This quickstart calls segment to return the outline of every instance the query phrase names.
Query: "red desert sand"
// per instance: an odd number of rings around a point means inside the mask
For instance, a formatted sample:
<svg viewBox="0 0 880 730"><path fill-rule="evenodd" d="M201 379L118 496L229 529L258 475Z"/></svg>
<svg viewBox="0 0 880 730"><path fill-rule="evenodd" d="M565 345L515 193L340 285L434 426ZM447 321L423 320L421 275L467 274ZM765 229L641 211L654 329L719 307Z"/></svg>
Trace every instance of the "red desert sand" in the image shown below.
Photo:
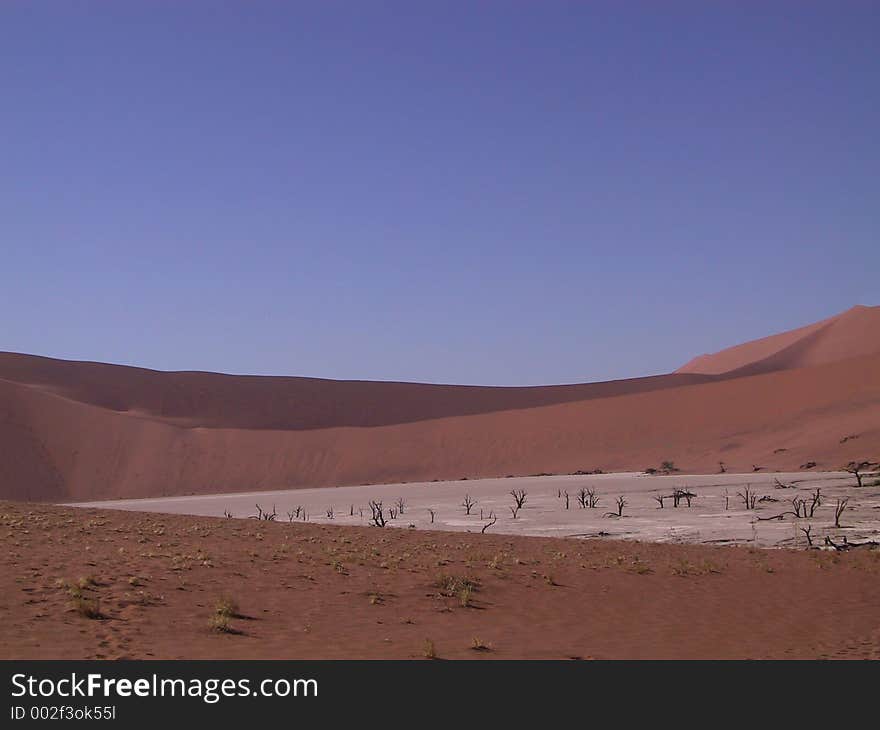
<svg viewBox="0 0 880 730"><path fill-rule="evenodd" d="M614 542L277 523L59 507L39 504L0 503L0 607L3 627L0 658L418 658L544 658L567 659L644 658L880 658L880 551L859 550L846 553Z"/></svg>
<svg viewBox="0 0 880 730"><path fill-rule="evenodd" d="M670 460L687 473L713 473L722 460L729 471L792 470L814 462L817 469L834 470L852 460L880 458L880 307L857 307L817 324L698 358L674 374L602 383L524 388L503 388L224 375L194 372L162 372L105 364L61 361L19 354L0 354L0 438L5 447L0 466L0 497L34 501L76 501L342 485L575 472L579 470L636 471Z"/></svg>

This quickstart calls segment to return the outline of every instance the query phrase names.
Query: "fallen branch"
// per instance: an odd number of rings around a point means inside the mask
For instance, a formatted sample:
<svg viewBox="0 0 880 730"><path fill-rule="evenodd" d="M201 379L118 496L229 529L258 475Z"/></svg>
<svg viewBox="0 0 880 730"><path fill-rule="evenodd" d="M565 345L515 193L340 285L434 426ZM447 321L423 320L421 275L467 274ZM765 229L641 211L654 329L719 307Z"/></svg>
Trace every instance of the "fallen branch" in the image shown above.
<svg viewBox="0 0 880 730"><path fill-rule="evenodd" d="M858 543L848 542L847 537L843 535L843 542L840 544L833 542L830 537L826 536L824 540L826 546L832 547L838 551L846 551L859 548L868 547L875 547L880 546L880 542L874 541L866 541Z"/></svg>

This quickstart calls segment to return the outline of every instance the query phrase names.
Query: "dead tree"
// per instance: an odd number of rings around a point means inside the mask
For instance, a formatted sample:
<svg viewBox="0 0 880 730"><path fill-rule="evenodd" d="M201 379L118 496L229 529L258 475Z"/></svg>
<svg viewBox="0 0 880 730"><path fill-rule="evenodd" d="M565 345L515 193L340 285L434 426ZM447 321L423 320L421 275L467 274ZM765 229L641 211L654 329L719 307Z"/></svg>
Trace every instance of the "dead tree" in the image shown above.
<svg viewBox="0 0 880 730"><path fill-rule="evenodd" d="M654 500L658 502L660 510L664 508L664 500L666 499L666 495L661 494L653 496Z"/></svg>
<svg viewBox="0 0 880 730"><path fill-rule="evenodd" d="M609 512L605 514L605 517L622 517L623 510L627 503L624 496L619 496L616 501L617 508L617 512Z"/></svg>
<svg viewBox="0 0 880 730"><path fill-rule="evenodd" d="M813 546L812 538L811 537L812 525L807 525L806 527L800 526L800 531L804 533L809 547Z"/></svg>
<svg viewBox="0 0 880 730"><path fill-rule="evenodd" d="M483 525L481 529L481 533L484 534L487 530L489 528L494 525L497 521L497 517L495 516L494 512L490 512L490 521Z"/></svg>
<svg viewBox="0 0 880 730"><path fill-rule="evenodd" d="M757 517L757 521L784 520L785 516L790 514L796 518L813 518L816 507L822 502L818 488L815 493L811 495L811 501L799 496L795 496L789 500L792 506L792 510L783 512L769 517ZM779 501L765 496L759 500L759 502L770 501Z"/></svg>
<svg viewBox="0 0 880 730"><path fill-rule="evenodd" d="M674 507L678 507L683 498L686 502L688 507L691 507L691 501L696 495L688 490L685 490L680 488L676 488L673 493L672 498Z"/></svg>
<svg viewBox="0 0 880 730"><path fill-rule="evenodd" d="M837 499L835 509L835 527L840 528L840 519L843 513L847 508L849 498L844 498L842 499Z"/></svg>
<svg viewBox="0 0 880 730"><path fill-rule="evenodd" d="M581 488L576 496L577 501L581 508L583 509L587 507L587 499L588 493L585 488Z"/></svg>
<svg viewBox="0 0 880 730"><path fill-rule="evenodd" d="M332 507L328 507L326 511L326 515L328 519L334 519L334 508L331 506Z"/></svg>
<svg viewBox="0 0 880 730"><path fill-rule="evenodd" d="M368 503L372 513L371 522L374 526L381 527L386 527L386 520L384 515L383 504L381 501L371 501Z"/></svg>
<svg viewBox="0 0 880 730"><path fill-rule="evenodd" d="M811 504L809 510L809 517L812 518L817 507L821 506L821 495L820 488L817 487L815 491L812 495L812 499Z"/></svg>
<svg viewBox="0 0 880 730"><path fill-rule="evenodd" d="M433 524L435 519L435 513L434 509L428 507L428 511L430 515L430 520L431 524Z"/></svg>
<svg viewBox="0 0 880 730"><path fill-rule="evenodd" d="M224 510L224 517L226 517L228 519L233 517L232 513L227 510Z"/></svg>
<svg viewBox="0 0 880 730"><path fill-rule="evenodd" d="M729 510L729 494L727 489L725 489L723 496L725 503L725 510Z"/></svg>
<svg viewBox="0 0 880 730"><path fill-rule="evenodd" d="M260 505L256 503L257 511L257 515L251 516L252 519L256 519L260 521L275 521L277 514L276 508L274 504L272 513L264 512Z"/></svg>
<svg viewBox="0 0 880 730"><path fill-rule="evenodd" d="M509 508L512 514L513 519L517 518L518 513L523 506L527 498L527 492L521 489L519 490L511 490L509 494L514 498L515 505Z"/></svg>
<svg viewBox="0 0 880 730"><path fill-rule="evenodd" d="M863 487L863 479L866 471L871 469L874 465L872 462L866 461L851 461L842 469L856 477L858 487Z"/></svg>
<svg viewBox="0 0 880 730"><path fill-rule="evenodd" d="M587 508L595 508L599 505L600 498L597 496L595 488L591 488L586 491L587 499Z"/></svg>
<svg viewBox="0 0 880 730"><path fill-rule="evenodd" d="M750 489L750 485L747 485L742 492L738 492L737 494L742 500L746 510L754 510L758 497L758 495Z"/></svg>
<svg viewBox="0 0 880 730"><path fill-rule="evenodd" d="M471 515L471 510L476 503L470 496L466 494L464 500L462 504L466 511L466 515Z"/></svg>
<svg viewBox="0 0 880 730"><path fill-rule="evenodd" d="M570 505L570 497L568 492L567 489L564 493L565 503L565 509L569 511Z"/></svg>
<svg viewBox="0 0 880 730"><path fill-rule="evenodd" d="M406 503L403 497L398 497L395 503L398 514L403 515L405 509Z"/></svg>
<svg viewBox="0 0 880 730"><path fill-rule="evenodd" d="M726 467L723 461L719 461L719 473L723 474L727 472L727 471Z"/></svg>
<svg viewBox="0 0 880 730"><path fill-rule="evenodd" d="M391 507L390 509L389 507L389 518L393 520L397 518L398 514L397 510L395 507Z"/></svg>
<svg viewBox="0 0 880 730"><path fill-rule="evenodd" d="M793 510L791 514L797 518L810 518L814 517L815 509L821 505L821 494L818 488L811 496L809 501L803 497L797 496L790 499ZM780 514L780 519L788 512Z"/></svg>
<svg viewBox="0 0 880 730"><path fill-rule="evenodd" d="M352 503L350 506L350 516L354 517L354 507Z"/></svg>

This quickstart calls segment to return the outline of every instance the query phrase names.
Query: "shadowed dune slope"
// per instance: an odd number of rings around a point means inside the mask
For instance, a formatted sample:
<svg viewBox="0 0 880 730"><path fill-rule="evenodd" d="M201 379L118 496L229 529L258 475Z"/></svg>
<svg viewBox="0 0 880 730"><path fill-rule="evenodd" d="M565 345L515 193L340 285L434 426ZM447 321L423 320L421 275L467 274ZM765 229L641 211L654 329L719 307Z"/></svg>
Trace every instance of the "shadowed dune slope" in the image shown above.
<svg viewBox="0 0 880 730"><path fill-rule="evenodd" d="M352 426L380 426L438 418L526 408L663 389L710 380L708 376L697 374L673 374L597 383L525 387L492 387L368 381L345 381L298 377L228 375L203 372L166 372L109 364L69 361L12 353L0 353L0 378L58 395L70 400L189 427L288 430L313 429Z"/></svg>
<svg viewBox="0 0 880 730"><path fill-rule="evenodd" d="M880 356L880 307L857 306L831 318L797 329L738 345L713 354L699 356L678 369L677 373L736 376L818 365L871 354Z"/></svg>
<svg viewBox="0 0 880 730"><path fill-rule="evenodd" d="M765 468L795 469L808 460L822 467L836 467L850 458L880 457L880 359L870 356L838 363L675 388L526 409L444 418L369 428L347 427L293 431L187 428L73 401L6 381L0 381L0 438L6 447L0 465L0 496L34 500L81 500L382 482L408 481L547 472L564 473L580 469L639 470L671 458L684 470L716 472L720 459L732 470L749 470L756 464ZM841 444L843 436L858 436Z"/></svg>

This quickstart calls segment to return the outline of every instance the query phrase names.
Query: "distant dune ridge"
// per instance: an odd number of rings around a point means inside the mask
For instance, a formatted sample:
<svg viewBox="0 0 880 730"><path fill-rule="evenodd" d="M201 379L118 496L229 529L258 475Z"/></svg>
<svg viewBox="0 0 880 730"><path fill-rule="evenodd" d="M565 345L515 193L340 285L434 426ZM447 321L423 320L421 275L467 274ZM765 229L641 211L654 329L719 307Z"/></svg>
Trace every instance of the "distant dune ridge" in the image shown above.
<svg viewBox="0 0 880 730"><path fill-rule="evenodd" d="M717 471L722 460L729 470L796 469L808 462L834 469L852 459L880 459L880 307L857 307L818 323L695 358L673 374L601 383L515 388L326 380L313 378L242 376L195 372L163 372L99 363L71 362L14 353L0 353L0 498L60 501L255 490L275 488L569 472L580 470L640 470L669 459L686 471Z"/></svg>
<svg viewBox="0 0 880 730"><path fill-rule="evenodd" d="M732 374L742 375L820 365L860 356L880 353L880 306L870 307L858 305L842 313L803 327L738 345L713 354L702 355L690 361L674 372L707 375Z"/></svg>

